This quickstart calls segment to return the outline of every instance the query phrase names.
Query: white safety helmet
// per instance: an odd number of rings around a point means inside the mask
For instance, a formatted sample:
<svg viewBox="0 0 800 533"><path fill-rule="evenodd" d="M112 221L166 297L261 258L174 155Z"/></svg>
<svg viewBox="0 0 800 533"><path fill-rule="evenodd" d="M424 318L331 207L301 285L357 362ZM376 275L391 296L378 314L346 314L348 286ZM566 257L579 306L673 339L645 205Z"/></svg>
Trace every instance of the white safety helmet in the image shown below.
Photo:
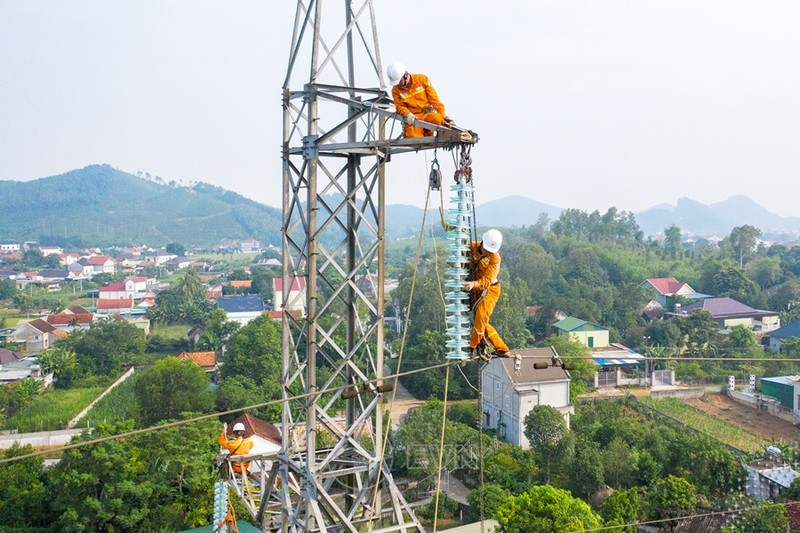
<svg viewBox="0 0 800 533"><path fill-rule="evenodd" d="M407 71L406 65L398 61L393 61L387 68L387 75L391 86L397 85L403 76Z"/></svg>
<svg viewBox="0 0 800 533"><path fill-rule="evenodd" d="M482 240L482 244L485 251L492 253L498 252L502 244L503 238L501 232L495 229L490 229L483 234Z"/></svg>
<svg viewBox="0 0 800 533"><path fill-rule="evenodd" d="M243 423L239 422L240 423L236 423L233 427L233 432L239 432L239 431L243 432L245 431L245 427Z"/></svg>

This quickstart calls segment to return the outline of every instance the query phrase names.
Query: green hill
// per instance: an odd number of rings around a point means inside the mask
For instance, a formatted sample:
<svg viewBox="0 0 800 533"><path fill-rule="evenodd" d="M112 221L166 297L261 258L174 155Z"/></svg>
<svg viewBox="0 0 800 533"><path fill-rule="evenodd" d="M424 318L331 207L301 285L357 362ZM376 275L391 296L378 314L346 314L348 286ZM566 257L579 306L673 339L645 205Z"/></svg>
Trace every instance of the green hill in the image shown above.
<svg viewBox="0 0 800 533"><path fill-rule="evenodd" d="M157 246L177 241L185 245L212 245L223 239L255 238L265 244L280 245L281 212L216 186L201 183L188 187L175 187L148 181L105 165L92 165L85 168L27 182L0 181L0 240L11 241L37 240L45 244L92 244L101 246L141 243Z"/></svg>

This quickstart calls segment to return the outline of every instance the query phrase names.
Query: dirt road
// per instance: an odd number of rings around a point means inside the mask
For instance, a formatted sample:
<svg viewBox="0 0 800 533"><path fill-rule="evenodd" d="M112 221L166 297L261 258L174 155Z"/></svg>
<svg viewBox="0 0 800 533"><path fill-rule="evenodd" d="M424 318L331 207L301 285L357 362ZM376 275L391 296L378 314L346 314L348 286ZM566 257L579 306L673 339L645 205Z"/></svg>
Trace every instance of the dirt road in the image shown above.
<svg viewBox="0 0 800 533"><path fill-rule="evenodd" d="M769 440L780 440L789 444L796 444L800 439L800 430L792 423L771 415L765 411L755 409L740 403L727 396L719 394L706 394L705 396L695 399L685 399L684 402L697 408L711 415L729 422Z"/></svg>
<svg viewBox="0 0 800 533"><path fill-rule="evenodd" d="M403 419L409 410L422 404L423 402L413 397L402 385L398 380L394 402L392 405L391 415L392 425L395 429L401 420ZM386 375L391 375L392 373L387 365L385 369ZM385 395L390 398L389 394Z"/></svg>

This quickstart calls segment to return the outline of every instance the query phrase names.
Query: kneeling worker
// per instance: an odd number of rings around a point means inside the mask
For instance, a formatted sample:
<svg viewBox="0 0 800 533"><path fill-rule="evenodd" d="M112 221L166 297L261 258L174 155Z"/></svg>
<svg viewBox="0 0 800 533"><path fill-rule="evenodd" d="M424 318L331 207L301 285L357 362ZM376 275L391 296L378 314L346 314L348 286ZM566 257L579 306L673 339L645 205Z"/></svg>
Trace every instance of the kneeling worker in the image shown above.
<svg viewBox="0 0 800 533"><path fill-rule="evenodd" d="M392 90L392 95L398 114L402 115L406 120L404 124L404 135L408 138L432 136L433 132L415 124L416 119L436 125L453 125L453 120L445 114L445 108L427 76L423 74L410 74L403 63L396 61L387 66L387 74Z"/></svg>
<svg viewBox="0 0 800 533"><path fill-rule="evenodd" d="M472 350L472 356L478 356L488 359L481 345L488 341L493 347L496 355L503 357L509 356L509 349L493 326L488 323L501 292L498 276L501 259L498 253L502 243L502 235L497 229L491 229L484 234L480 243L476 242L470 243L470 269L469 281L465 282L463 289L470 292L470 301L474 311L473 328L470 338L470 346Z"/></svg>
<svg viewBox="0 0 800 533"><path fill-rule="evenodd" d="M248 454L253 447L254 443L250 438L244 438L245 427L243 423L239 422L233 426L234 439L228 440L226 433L227 431L227 424L224 424L222 432L218 438L219 445L229 451L231 456ZM249 468L250 462L244 463L232 463L232 467L235 472L241 473Z"/></svg>

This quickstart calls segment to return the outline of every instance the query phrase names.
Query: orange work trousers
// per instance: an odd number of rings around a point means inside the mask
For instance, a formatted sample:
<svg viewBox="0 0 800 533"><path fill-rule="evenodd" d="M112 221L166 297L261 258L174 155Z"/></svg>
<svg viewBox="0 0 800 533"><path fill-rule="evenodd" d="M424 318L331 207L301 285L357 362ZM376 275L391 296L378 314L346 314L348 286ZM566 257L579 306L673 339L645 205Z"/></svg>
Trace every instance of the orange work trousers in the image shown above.
<svg viewBox="0 0 800 533"><path fill-rule="evenodd" d="M509 351L509 349L493 326L488 323L501 292L499 283L490 286L483 297L478 300L474 307L474 312L473 329L470 338L470 348L476 348L484 337L493 347L495 351Z"/></svg>
<svg viewBox="0 0 800 533"><path fill-rule="evenodd" d="M433 135L433 131L425 129L423 127L405 123L404 126L404 137L409 138L420 137ZM421 113L416 115L418 120L420 120L437 125L442 125L444 122L444 116L436 112L431 112L427 113Z"/></svg>

